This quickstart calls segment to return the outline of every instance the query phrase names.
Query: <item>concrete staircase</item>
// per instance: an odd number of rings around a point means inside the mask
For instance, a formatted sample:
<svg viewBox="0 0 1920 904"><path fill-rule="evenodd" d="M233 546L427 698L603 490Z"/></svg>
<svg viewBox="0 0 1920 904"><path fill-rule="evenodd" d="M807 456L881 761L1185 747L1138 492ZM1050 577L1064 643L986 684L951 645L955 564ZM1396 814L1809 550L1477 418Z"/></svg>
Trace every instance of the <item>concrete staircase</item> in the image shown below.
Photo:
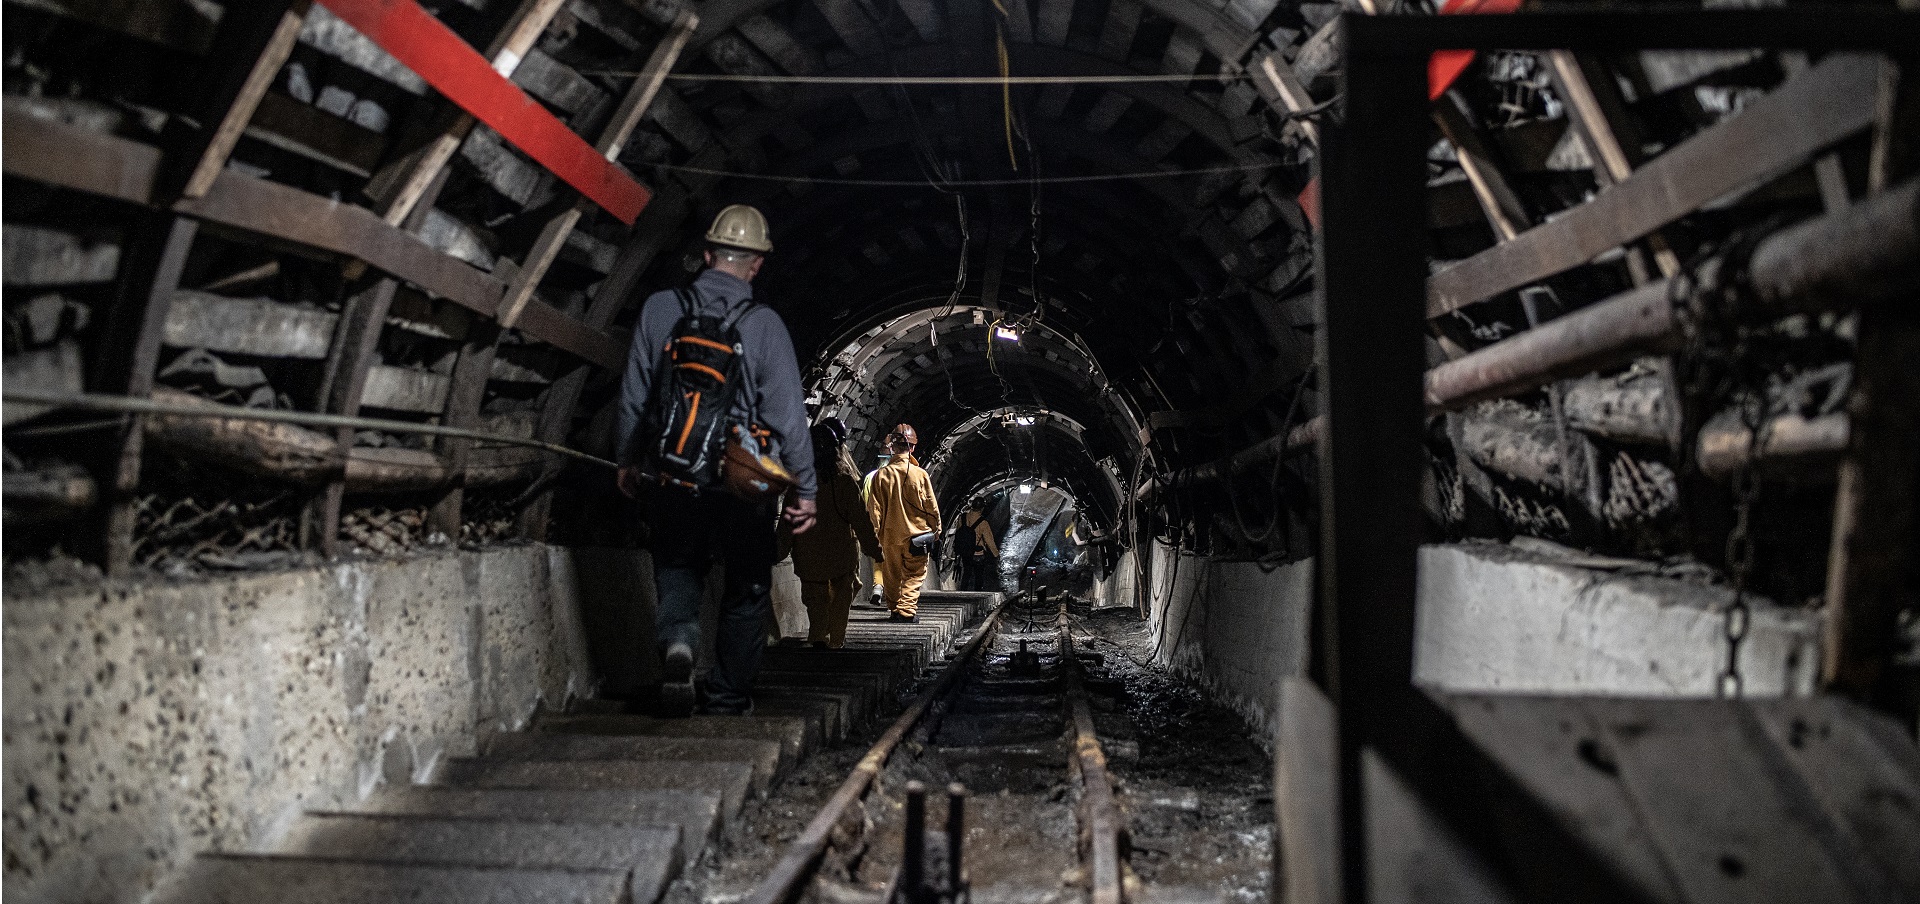
<svg viewBox="0 0 1920 904"><path fill-rule="evenodd" d="M528 731L495 737L481 756L446 762L432 784L381 788L351 812L308 812L272 852L219 852L200 855L155 897L164 904L277 901L287 904L343 904L366 901L651 904L713 842L737 825L748 800L765 796L814 749L844 742L872 720L892 712L912 679L944 660L960 632L998 599L994 594L930 593L923 595L919 624L891 624L883 611L855 610L845 651L779 647L766 650L753 716L701 716L673 719L626 713L621 705L583 700L567 713L540 717Z"/></svg>

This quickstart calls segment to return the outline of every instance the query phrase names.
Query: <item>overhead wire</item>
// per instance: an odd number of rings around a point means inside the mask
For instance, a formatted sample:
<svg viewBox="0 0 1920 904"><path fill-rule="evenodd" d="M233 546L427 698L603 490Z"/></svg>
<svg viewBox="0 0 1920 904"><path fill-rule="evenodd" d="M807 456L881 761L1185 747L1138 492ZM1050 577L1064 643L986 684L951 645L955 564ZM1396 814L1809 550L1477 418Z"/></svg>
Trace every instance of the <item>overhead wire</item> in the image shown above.
<svg viewBox="0 0 1920 904"><path fill-rule="evenodd" d="M1105 84L1138 84L1247 81L1252 77L1247 74L1098 74L1051 76L902 76L841 76L696 73L669 73L667 80L686 82L858 86L863 87L918 86L1098 85ZM597 69L580 71L584 75L621 78L636 78L646 73L637 70Z"/></svg>
<svg viewBox="0 0 1920 904"><path fill-rule="evenodd" d="M636 162L636 164L662 171L771 182L864 187L955 189L969 187L997 187L1036 184L1036 180L1029 178L986 179L949 179L939 186L924 180L896 179L861 179L838 177L796 176L754 173L658 162ZM1183 177L1266 171L1280 167L1282 163L1274 161L1212 167L1047 177L1037 180L1037 184L1050 185Z"/></svg>
<svg viewBox="0 0 1920 904"><path fill-rule="evenodd" d="M174 403L127 396L93 393L71 394L8 390L0 394L5 401L88 411L282 423L309 426L375 430L386 432L419 434L535 448L609 468L618 469L617 463L554 443L468 429L369 417L233 406L214 402Z"/></svg>

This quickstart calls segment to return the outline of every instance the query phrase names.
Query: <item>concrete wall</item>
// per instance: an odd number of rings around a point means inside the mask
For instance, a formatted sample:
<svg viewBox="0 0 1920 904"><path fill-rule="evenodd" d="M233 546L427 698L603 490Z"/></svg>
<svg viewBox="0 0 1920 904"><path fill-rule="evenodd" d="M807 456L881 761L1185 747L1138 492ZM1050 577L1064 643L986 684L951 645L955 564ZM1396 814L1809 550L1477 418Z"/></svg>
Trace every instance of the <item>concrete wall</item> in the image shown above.
<svg viewBox="0 0 1920 904"><path fill-rule="evenodd" d="M1420 555L1416 676L1423 683L1440 689L1633 696L1712 697L1729 651L1721 632L1730 590L1625 569L1582 567L1579 558L1523 551L1498 543L1424 547ZM1304 674L1314 573L1310 561L1264 571L1254 563L1215 562L1175 554L1156 543L1145 579L1151 591L1147 615L1157 638L1156 661L1204 684L1264 728L1270 728L1277 685L1286 676ZM1746 693L1755 697L1810 694L1817 666L1819 615L1755 600L1748 638L1741 644L1740 669ZM1117 574L1097 588L1100 605L1132 605L1130 553Z"/></svg>
<svg viewBox="0 0 1920 904"><path fill-rule="evenodd" d="M422 780L444 758L473 753L489 734L521 727L541 704L557 707L593 687L579 606L579 579L605 576L579 567L567 550L526 546L183 582L112 583L4 599L4 894L11 900L45 902L136 902L169 871L199 850L265 850L303 809L351 804L382 784Z"/></svg>

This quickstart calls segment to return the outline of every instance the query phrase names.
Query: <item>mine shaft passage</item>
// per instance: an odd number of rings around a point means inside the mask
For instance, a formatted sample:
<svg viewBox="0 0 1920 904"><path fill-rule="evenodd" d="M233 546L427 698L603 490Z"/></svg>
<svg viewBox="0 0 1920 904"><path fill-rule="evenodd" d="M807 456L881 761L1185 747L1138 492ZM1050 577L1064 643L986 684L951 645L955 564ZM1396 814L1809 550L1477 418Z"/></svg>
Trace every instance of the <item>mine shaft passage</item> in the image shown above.
<svg viewBox="0 0 1920 904"><path fill-rule="evenodd" d="M1356 904L1427 901L1920 901L1920 89L1920 14L1910 0L1666 0L1646 8L1484 0L2 0L4 588L4 894L37 903L621 900L633 904Z"/></svg>

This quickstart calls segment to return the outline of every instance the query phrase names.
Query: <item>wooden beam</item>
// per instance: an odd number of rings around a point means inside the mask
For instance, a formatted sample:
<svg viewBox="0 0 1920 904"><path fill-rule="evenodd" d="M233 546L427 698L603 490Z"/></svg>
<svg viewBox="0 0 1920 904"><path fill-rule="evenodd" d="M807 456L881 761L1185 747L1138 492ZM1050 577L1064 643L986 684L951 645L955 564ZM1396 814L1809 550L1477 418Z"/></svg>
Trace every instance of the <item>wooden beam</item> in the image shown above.
<svg viewBox="0 0 1920 904"><path fill-rule="evenodd" d="M1920 448L1912 440L1920 431L1920 341L1920 316L1909 306L1885 305L1861 311L1853 386L1846 406L1853 430L1841 466L1833 521L1825 597L1827 620L1821 665L1821 686L1861 699L1890 704L1900 695L1885 686L1885 678L1897 645L1899 611L1910 602L1917 569L1913 551L1920 546ZM1875 131L1869 166L1869 192L1882 192L1920 172L1920 85L1915 82L1920 56L1908 55L1884 70L1876 91ZM1906 722L1913 718L1911 699L1902 702Z"/></svg>
<svg viewBox="0 0 1920 904"><path fill-rule="evenodd" d="M492 324L477 323L457 357L441 423L465 427L477 422L495 360L500 336L519 322L544 277L580 220L590 211L584 198L546 223L520 266L504 261L498 271L507 276L507 286ZM618 158L634 129L638 126L698 24L698 16L684 7L625 94L617 111L596 142L594 149L610 162ZM458 541L463 519L464 491L461 479L473 444L467 440L444 440L439 446L455 478L453 486L436 502L429 515L429 525Z"/></svg>
<svg viewBox="0 0 1920 904"><path fill-rule="evenodd" d="M470 114L460 112L444 130L424 147L392 165L375 177L367 190L376 196L387 195L387 186L396 186L382 204L381 216L390 224L400 224L425 194L428 187L450 161L477 122ZM487 53L494 70L504 77L510 78L567 0L524 0L511 23L494 41Z"/></svg>
<svg viewBox="0 0 1920 904"><path fill-rule="evenodd" d="M496 69L498 58L489 61L413 0L320 0L327 8L421 76L438 91L618 219L630 224L649 200L650 192L622 169L599 156L580 137ZM507 61L517 67L519 56Z"/></svg>
<svg viewBox="0 0 1920 904"><path fill-rule="evenodd" d="M1311 96L1281 53L1276 52L1263 57L1255 69L1259 85L1270 100L1278 101L1284 110L1297 117L1315 105ZM1317 146L1320 141L1319 124L1307 118L1297 118L1293 120L1311 144Z"/></svg>
<svg viewBox="0 0 1920 904"><path fill-rule="evenodd" d="M156 212L146 216L124 261L117 299L106 329L106 348L100 358L105 365L94 378L99 390L143 399L152 392L168 311L200 227L193 219ZM107 491L101 555L105 570L111 575L124 573L133 564L144 436L144 416L130 416L116 443L111 444L100 485Z"/></svg>
<svg viewBox="0 0 1920 904"><path fill-rule="evenodd" d="M655 48L640 75L630 86L614 116L594 146L609 162L617 159L653 101L698 23L698 17L689 10L682 10L667 37ZM588 208L584 199L547 222L502 297L496 316L501 329L511 329L516 325L539 284Z"/></svg>
<svg viewBox="0 0 1920 904"><path fill-rule="evenodd" d="M172 212L293 246L353 258L478 313L493 316L507 287L501 280L441 253L409 233L386 224L373 212L236 172L225 171L205 197L172 205ZM5 107L4 169L8 174L141 205L156 206L155 180L160 162L160 151L148 145L60 123L33 113L28 102L8 97ZM523 311L518 327L532 336L606 368L618 368L624 363L624 341L584 325L544 302L531 301Z"/></svg>
<svg viewBox="0 0 1920 904"><path fill-rule="evenodd" d="M179 159L186 167L179 195L184 198L200 198L211 188L283 64L291 53L311 5L311 0L229 4L209 55L216 66L226 59L244 59L252 61L243 69L223 70L205 95L202 113L202 129L180 147Z"/></svg>
<svg viewBox="0 0 1920 904"><path fill-rule="evenodd" d="M1609 73L1602 68L1589 78L1589 70L1604 65L1595 60L1586 60L1569 51L1551 51L1546 54L1552 81L1566 105L1569 120L1594 160L1596 181L1603 187L1617 184L1630 178L1634 168L1645 161L1635 133L1624 139L1620 133L1630 124L1624 103ZM1679 271L1679 261L1663 236L1656 231L1646 239L1660 277L1670 277ZM1630 271L1637 285L1651 278L1641 249L1628 245Z"/></svg>
<svg viewBox="0 0 1920 904"><path fill-rule="evenodd" d="M1588 203L1504 243L1433 274L1428 281L1428 316L1440 315L1586 263L1607 250L1634 241L1716 199L1799 165L1810 156L1870 127L1880 64L1870 56L1837 53L1737 114L1649 162L1626 181L1605 190Z"/></svg>
<svg viewBox="0 0 1920 904"><path fill-rule="evenodd" d="M1456 152L1456 157L1499 243L1512 241L1532 220L1492 159L1480 136L1461 108L1464 101L1455 91L1449 91L1433 104L1433 119Z"/></svg>

